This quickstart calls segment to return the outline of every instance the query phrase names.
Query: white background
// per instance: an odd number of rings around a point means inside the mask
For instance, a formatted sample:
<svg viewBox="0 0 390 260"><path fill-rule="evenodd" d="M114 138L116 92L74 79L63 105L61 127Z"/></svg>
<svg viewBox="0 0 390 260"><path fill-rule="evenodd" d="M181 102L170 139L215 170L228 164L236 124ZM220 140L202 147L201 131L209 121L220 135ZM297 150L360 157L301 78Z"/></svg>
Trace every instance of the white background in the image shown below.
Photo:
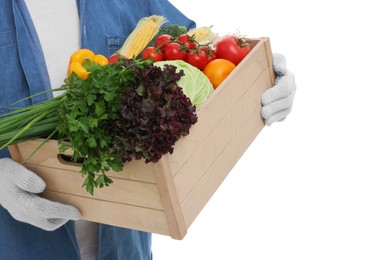
<svg viewBox="0 0 390 260"><path fill-rule="evenodd" d="M390 259L390 145L389 102L390 84L388 78L390 67L389 13L384 1L302 1L264 0L257 2L258 7L253 6L254 1L244 0L237 1L171 0L173 4L197 22L198 26L214 24L214 29L223 32L239 31L249 37L270 36L273 51L286 55L288 68L296 75L297 91L292 112L285 121L276 123L261 132L190 228L186 237L181 241L154 234L153 243L155 260L185 260L254 259L277 260L296 259L303 260Z"/></svg>

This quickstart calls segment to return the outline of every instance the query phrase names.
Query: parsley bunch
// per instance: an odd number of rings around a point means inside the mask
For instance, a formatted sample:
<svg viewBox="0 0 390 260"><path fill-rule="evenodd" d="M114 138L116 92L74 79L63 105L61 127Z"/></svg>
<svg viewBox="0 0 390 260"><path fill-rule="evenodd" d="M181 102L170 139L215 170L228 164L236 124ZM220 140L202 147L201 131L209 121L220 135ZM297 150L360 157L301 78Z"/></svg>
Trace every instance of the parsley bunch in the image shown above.
<svg viewBox="0 0 390 260"><path fill-rule="evenodd" d="M109 64L105 66L99 66L92 64L88 67L89 75L86 80L82 80L74 74L65 81L66 97L58 110L59 123L57 129L61 152L73 149L72 160L82 162L81 173L85 179L83 185L89 193L93 194L95 188L99 188L110 185L112 181L106 174L110 169L117 172L123 170L123 163L130 160L144 158L146 163L155 162L165 153L172 153L174 143L182 136L188 134L190 126L197 121L195 107L176 83L184 73L176 73L175 66L168 66L163 69L153 66L150 60L123 60L118 64Z"/></svg>

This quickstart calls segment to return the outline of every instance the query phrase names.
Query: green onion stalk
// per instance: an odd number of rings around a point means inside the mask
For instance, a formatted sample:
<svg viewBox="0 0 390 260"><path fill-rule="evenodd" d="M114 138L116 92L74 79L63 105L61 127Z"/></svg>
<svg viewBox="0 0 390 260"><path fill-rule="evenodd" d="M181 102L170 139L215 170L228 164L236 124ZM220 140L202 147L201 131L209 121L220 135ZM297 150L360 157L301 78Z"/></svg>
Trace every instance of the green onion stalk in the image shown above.
<svg viewBox="0 0 390 260"><path fill-rule="evenodd" d="M56 129L59 122L58 113L58 109L66 97L64 93L39 103L34 104L21 108L10 108L11 112L0 115L0 150L10 145L37 138L50 138L56 133ZM65 89L61 87L50 91L57 91ZM44 92L37 94L38 95L43 94ZM34 96L29 97L22 100L30 98ZM17 102L23 101L21 100Z"/></svg>

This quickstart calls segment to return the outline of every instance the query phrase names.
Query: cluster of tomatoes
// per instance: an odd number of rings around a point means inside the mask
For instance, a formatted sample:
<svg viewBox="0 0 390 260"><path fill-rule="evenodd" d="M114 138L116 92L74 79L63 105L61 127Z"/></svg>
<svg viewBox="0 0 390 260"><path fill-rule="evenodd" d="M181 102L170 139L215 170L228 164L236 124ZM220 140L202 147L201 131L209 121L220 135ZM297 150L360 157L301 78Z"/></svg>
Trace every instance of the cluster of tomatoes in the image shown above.
<svg viewBox="0 0 390 260"><path fill-rule="evenodd" d="M177 37L173 37L168 34L161 34L155 41L153 46L145 48L142 54L142 59L147 59L151 58L155 61L172 60L183 60L202 71L208 77L214 88L216 88L250 51L251 49L247 41L242 38L231 35L222 37L213 45L207 45L199 44L193 37L186 34L183 34Z"/></svg>
<svg viewBox="0 0 390 260"><path fill-rule="evenodd" d="M173 37L168 34L163 34L156 38L153 46L145 48L142 54L142 58L145 59L151 58L156 61L169 60L183 60L201 70L203 70L210 61L216 58L215 52L207 45L201 45L197 43L193 37L186 34L183 34L177 37Z"/></svg>

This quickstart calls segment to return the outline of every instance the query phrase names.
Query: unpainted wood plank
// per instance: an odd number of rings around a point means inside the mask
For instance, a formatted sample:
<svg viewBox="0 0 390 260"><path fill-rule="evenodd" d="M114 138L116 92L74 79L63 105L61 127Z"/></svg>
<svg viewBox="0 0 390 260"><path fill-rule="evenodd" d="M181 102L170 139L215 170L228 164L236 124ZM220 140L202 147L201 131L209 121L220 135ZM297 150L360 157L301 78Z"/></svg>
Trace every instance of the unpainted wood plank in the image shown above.
<svg viewBox="0 0 390 260"><path fill-rule="evenodd" d="M182 203L182 207L185 220L188 227L192 224L201 211L216 191L247 148L255 138L264 125L259 119L259 115L257 111L252 114L252 115L242 127L242 131L234 137L221 154L216 159L211 166L194 187ZM233 153L230 151L236 151Z"/></svg>
<svg viewBox="0 0 390 260"><path fill-rule="evenodd" d="M184 218L181 207L180 202L177 195L177 189L174 182L172 172L170 168L169 162L166 157L162 157L156 165L155 170L155 177L160 194L167 222L171 237L175 239L183 239L187 232L187 227L185 223Z"/></svg>
<svg viewBox="0 0 390 260"><path fill-rule="evenodd" d="M46 190L76 195L88 198L93 198L99 200L111 201L121 203L133 205L138 205L144 207L148 207L162 210L163 208L158 189L156 184L124 179L112 178L113 182L110 186L101 188L95 188L93 196L88 193L82 185L84 180L80 173L78 172L42 166L26 164L26 167L41 176L46 183Z"/></svg>
<svg viewBox="0 0 390 260"><path fill-rule="evenodd" d="M257 81L253 82L250 88L243 94L241 98L236 104L232 104L231 109L227 111L226 115L219 123L214 130L210 132L209 136L201 143L198 150L194 153L183 167L179 171L175 177L175 182L178 188L178 195L181 202L184 199L198 181L204 175L215 160L234 136L242 130L242 126L255 110L258 110L261 103L262 90L263 91L270 86L268 75L268 71L264 70ZM235 153L238 151L230 150L229 153ZM260 112L258 115L261 118Z"/></svg>
<svg viewBox="0 0 390 260"><path fill-rule="evenodd" d="M164 212L161 210L152 209L124 204L98 200L91 198L81 197L73 195L49 191L45 191L43 196L55 201L60 201L74 206L80 209L82 215L82 219L105 224L155 233L169 236L170 235Z"/></svg>
<svg viewBox="0 0 390 260"><path fill-rule="evenodd" d="M81 170L81 165L77 163L66 161L63 160L58 150L58 142L55 140L50 140L45 144L31 156L36 149L45 139L36 139L17 144L21 155L24 161L30 165L39 165L51 168L54 168L80 172ZM107 173L108 176L118 178L135 180L153 183L155 182L152 163L147 164L142 160L134 160L125 164L123 171L119 173L111 171Z"/></svg>
<svg viewBox="0 0 390 260"><path fill-rule="evenodd" d="M197 112L198 117L198 121L190 130L190 134L180 139L175 145L173 154L169 155L169 159L172 171L175 175L179 172L180 168L187 164L188 161L191 156L199 147L202 143L218 124L221 119L227 114L234 104L240 100L242 96L250 86L251 83L258 77L259 73L265 70L268 66L265 53L264 42L268 41L268 38L263 38L256 46L246 58L247 62L240 63L235 69L206 101ZM261 67L255 67L257 63Z"/></svg>

